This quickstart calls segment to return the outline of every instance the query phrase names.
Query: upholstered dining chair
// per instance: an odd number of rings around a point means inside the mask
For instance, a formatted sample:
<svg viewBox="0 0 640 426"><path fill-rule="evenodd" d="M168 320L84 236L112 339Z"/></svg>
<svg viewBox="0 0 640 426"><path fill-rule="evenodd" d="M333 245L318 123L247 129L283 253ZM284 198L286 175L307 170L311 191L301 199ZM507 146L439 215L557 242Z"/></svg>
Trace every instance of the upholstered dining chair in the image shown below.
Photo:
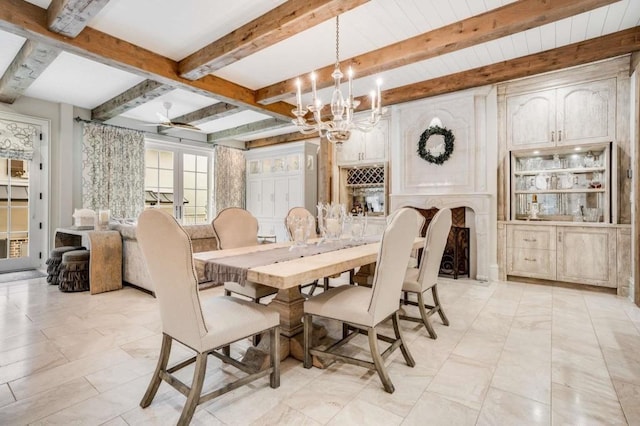
<svg viewBox="0 0 640 426"><path fill-rule="evenodd" d="M421 236L422 229L425 223L426 218L415 209L411 208L412 211L415 212L417 219L416 238ZM409 261L409 267L417 267L419 262L418 261L418 256L419 250L413 249ZM391 221L395 212L400 211L396 209L396 211L390 215L387 219L387 224Z"/></svg>
<svg viewBox="0 0 640 426"><path fill-rule="evenodd" d="M356 275L355 280L358 285L367 286L371 286L373 281L376 264L374 263L362 266ZM415 212L417 221L415 237L419 237L423 226L426 219L416 210L408 207L408 210ZM407 267L416 267L418 264L417 256L418 250L412 249L411 254L408 260ZM401 209L398 209L391 213L386 220L389 225L395 216Z"/></svg>
<svg viewBox="0 0 640 426"><path fill-rule="evenodd" d="M217 240L218 249L227 249L251 246L258 244L258 220L248 211L241 208L232 207L221 210L212 222L213 229ZM276 288L248 281L244 285L234 282L224 282L225 295L229 296L234 293L247 297L257 303L264 297L277 293Z"/></svg>
<svg viewBox="0 0 640 426"><path fill-rule="evenodd" d="M396 298L400 296L403 278L414 238L417 216L408 209L403 209L395 217L384 231L380 245L372 287L356 286L343 286L332 288L304 302L304 368L312 367L312 354L325 358L334 359L376 370L386 391L390 393L394 393L394 387L389 377L384 364L385 360L395 349L400 348L407 364L413 368L415 363L403 338L398 322L399 307ZM322 350L309 347L311 343L312 319L315 315L343 322L343 338L329 348ZM359 334L368 334L372 362L336 353L335 350ZM379 334L377 328L383 321L392 318L395 338ZM378 348L378 339L391 345L381 353Z"/></svg>
<svg viewBox="0 0 640 426"><path fill-rule="evenodd" d="M290 241L294 241L294 233L295 231L292 226L289 218L296 218L305 219L311 217L315 221L315 217L310 211L303 207L293 207L288 211L287 215L284 220L285 227L287 231L287 235ZM312 287L307 294L307 296L312 296L316 289L318 285L318 280L315 280L314 282L302 285L301 288ZM308 237L310 238L317 238L317 233L314 227L313 234Z"/></svg>
<svg viewBox="0 0 640 426"><path fill-rule="evenodd" d="M154 286L161 317L163 338L158 362L148 387L140 403L141 407L145 408L150 405L163 379L188 398L177 424L184 425L189 423L198 404L202 403L262 377L270 374L270 387L279 388L280 376L279 351L279 314L271 308L240 299L224 296L208 298L202 305L192 256L191 243L188 235L172 216L162 210L150 209L140 214L137 232L138 240ZM257 372L241 362L226 355L230 344L266 331L270 332L270 367ZM208 355L212 355L248 374L244 377L203 395L202 391ZM171 367L167 367L173 340L178 341L195 352L195 356ZM191 388L172 374L194 362L195 366Z"/></svg>
<svg viewBox="0 0 640 426"><path fill-rule="evenodd" d="M421 259L418 267L409 267L406 272L402 289L404 296L402 304L417 306L421 317L414 317L402 315L400 319L423 323L431 338L436 339L437 335L430 321L430 317L437 312L445 326L449 326L449 321L444 312L439 299L437 289L437 283L440 266L452 222L451 209L445 208L438 211L431 221L426 233L424 247L422 251ZM425 304L423 293L430 289L434 302L434 306ZM408 299L408 294L416 294L418 302Z"/></svg>

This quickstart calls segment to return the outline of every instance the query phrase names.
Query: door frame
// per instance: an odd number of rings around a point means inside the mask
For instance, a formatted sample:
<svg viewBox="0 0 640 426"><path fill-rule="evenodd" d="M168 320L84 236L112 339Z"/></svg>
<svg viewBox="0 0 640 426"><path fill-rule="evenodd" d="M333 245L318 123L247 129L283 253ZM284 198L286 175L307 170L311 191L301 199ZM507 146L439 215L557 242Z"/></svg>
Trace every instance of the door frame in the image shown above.
<svg viewBox="0 0 640 426"><path fill-rule="evenodd" d="M35 137L33 158L29 166L29 201L28 205L29 217L28 233L29 237L29 256L25 258L9 259L0 262L0 272L6 272L42 268L47 257L49 219L50 204L48 195L49 179L49 158L50 120L26 115L0 111L0 116L3 120L14 121L33 125L40 128L40 137Z"/></svg>

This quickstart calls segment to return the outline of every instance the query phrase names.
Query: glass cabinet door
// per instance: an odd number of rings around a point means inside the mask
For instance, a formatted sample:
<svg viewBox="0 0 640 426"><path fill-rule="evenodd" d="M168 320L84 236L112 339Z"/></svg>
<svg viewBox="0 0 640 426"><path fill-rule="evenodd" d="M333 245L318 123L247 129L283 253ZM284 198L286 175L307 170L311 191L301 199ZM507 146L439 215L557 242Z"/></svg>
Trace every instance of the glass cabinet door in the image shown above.
<svg viewBox="0 0 640 426"><path fill-rule="evenodd" d="M524 152L513 151L511 157L511 179L512 207L511 218L518 220L530 220L610 222L610 171L609 144L594 146L580 146L561 149L528 151Z"/></svg>

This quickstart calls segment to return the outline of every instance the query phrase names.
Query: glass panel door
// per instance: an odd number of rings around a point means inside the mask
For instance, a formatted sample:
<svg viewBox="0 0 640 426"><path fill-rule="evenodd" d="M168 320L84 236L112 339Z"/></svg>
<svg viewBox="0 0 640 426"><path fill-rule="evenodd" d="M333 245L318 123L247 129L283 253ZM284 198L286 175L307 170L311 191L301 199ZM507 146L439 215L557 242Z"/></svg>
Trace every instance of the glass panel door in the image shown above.
<svg viewBox="0 0 640 426"><path fill-rule="evenodd" d="M208 183L208 178L209 160L208 156L184 153L182 156L183 164L183 203L182 214L183 224L205 223L211 221L208 217L209 208Z"/></svg>
<svg viewBox="0 0 640 426"><path fill-rule="evenodd" d="M213 220L210 216L211 208L210 185L211 177L210 169L212 162L211 153L168 146L149 143L146 148L145 167L145 208L160 208L168 211L184 224L207 223Z"/></svg>
<svg viewBox="0 0 640 426"><path fill-rule="evenodd" d="M40 168L35 165L41 160L39 155L41 126L31 123L7 120L3 119L0 134L5 138L30 139L27 145L32 145L34 149L34 159L30 161L10 158L0 156L0 272L5 272L24 269L37 268L41 261L40 256L42 252L43 222L42 217L46 217L45 207L38 195L40 191ZM40 205L36 206L39 201Z"/></svg>

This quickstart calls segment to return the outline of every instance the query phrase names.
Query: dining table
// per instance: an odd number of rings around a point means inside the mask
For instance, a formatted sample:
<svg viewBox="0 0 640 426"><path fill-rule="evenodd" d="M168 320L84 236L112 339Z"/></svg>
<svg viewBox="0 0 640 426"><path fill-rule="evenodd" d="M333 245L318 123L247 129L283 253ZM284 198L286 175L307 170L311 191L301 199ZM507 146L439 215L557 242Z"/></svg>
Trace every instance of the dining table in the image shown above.
<svg viewBox="0 0 640 426"><path fill-rule="evenodd" d="M305 300L299 286L376 262L380 245L380 236L369 236L360 241L344 239L333 241L317 239L310 240L306 247L296 247L293 242L285 242L261 244L246 247L194 253L193 257L196 267L202 269L209 280L220 283L229 277L229 269L236 273L235 277L240 279L270 286L279 289L276 295L268 304L280 313L281 357L292 355L296 358L302 360L303 305ZM422 248L425 238L419 237L414 240L414 248Z"/></svg>

